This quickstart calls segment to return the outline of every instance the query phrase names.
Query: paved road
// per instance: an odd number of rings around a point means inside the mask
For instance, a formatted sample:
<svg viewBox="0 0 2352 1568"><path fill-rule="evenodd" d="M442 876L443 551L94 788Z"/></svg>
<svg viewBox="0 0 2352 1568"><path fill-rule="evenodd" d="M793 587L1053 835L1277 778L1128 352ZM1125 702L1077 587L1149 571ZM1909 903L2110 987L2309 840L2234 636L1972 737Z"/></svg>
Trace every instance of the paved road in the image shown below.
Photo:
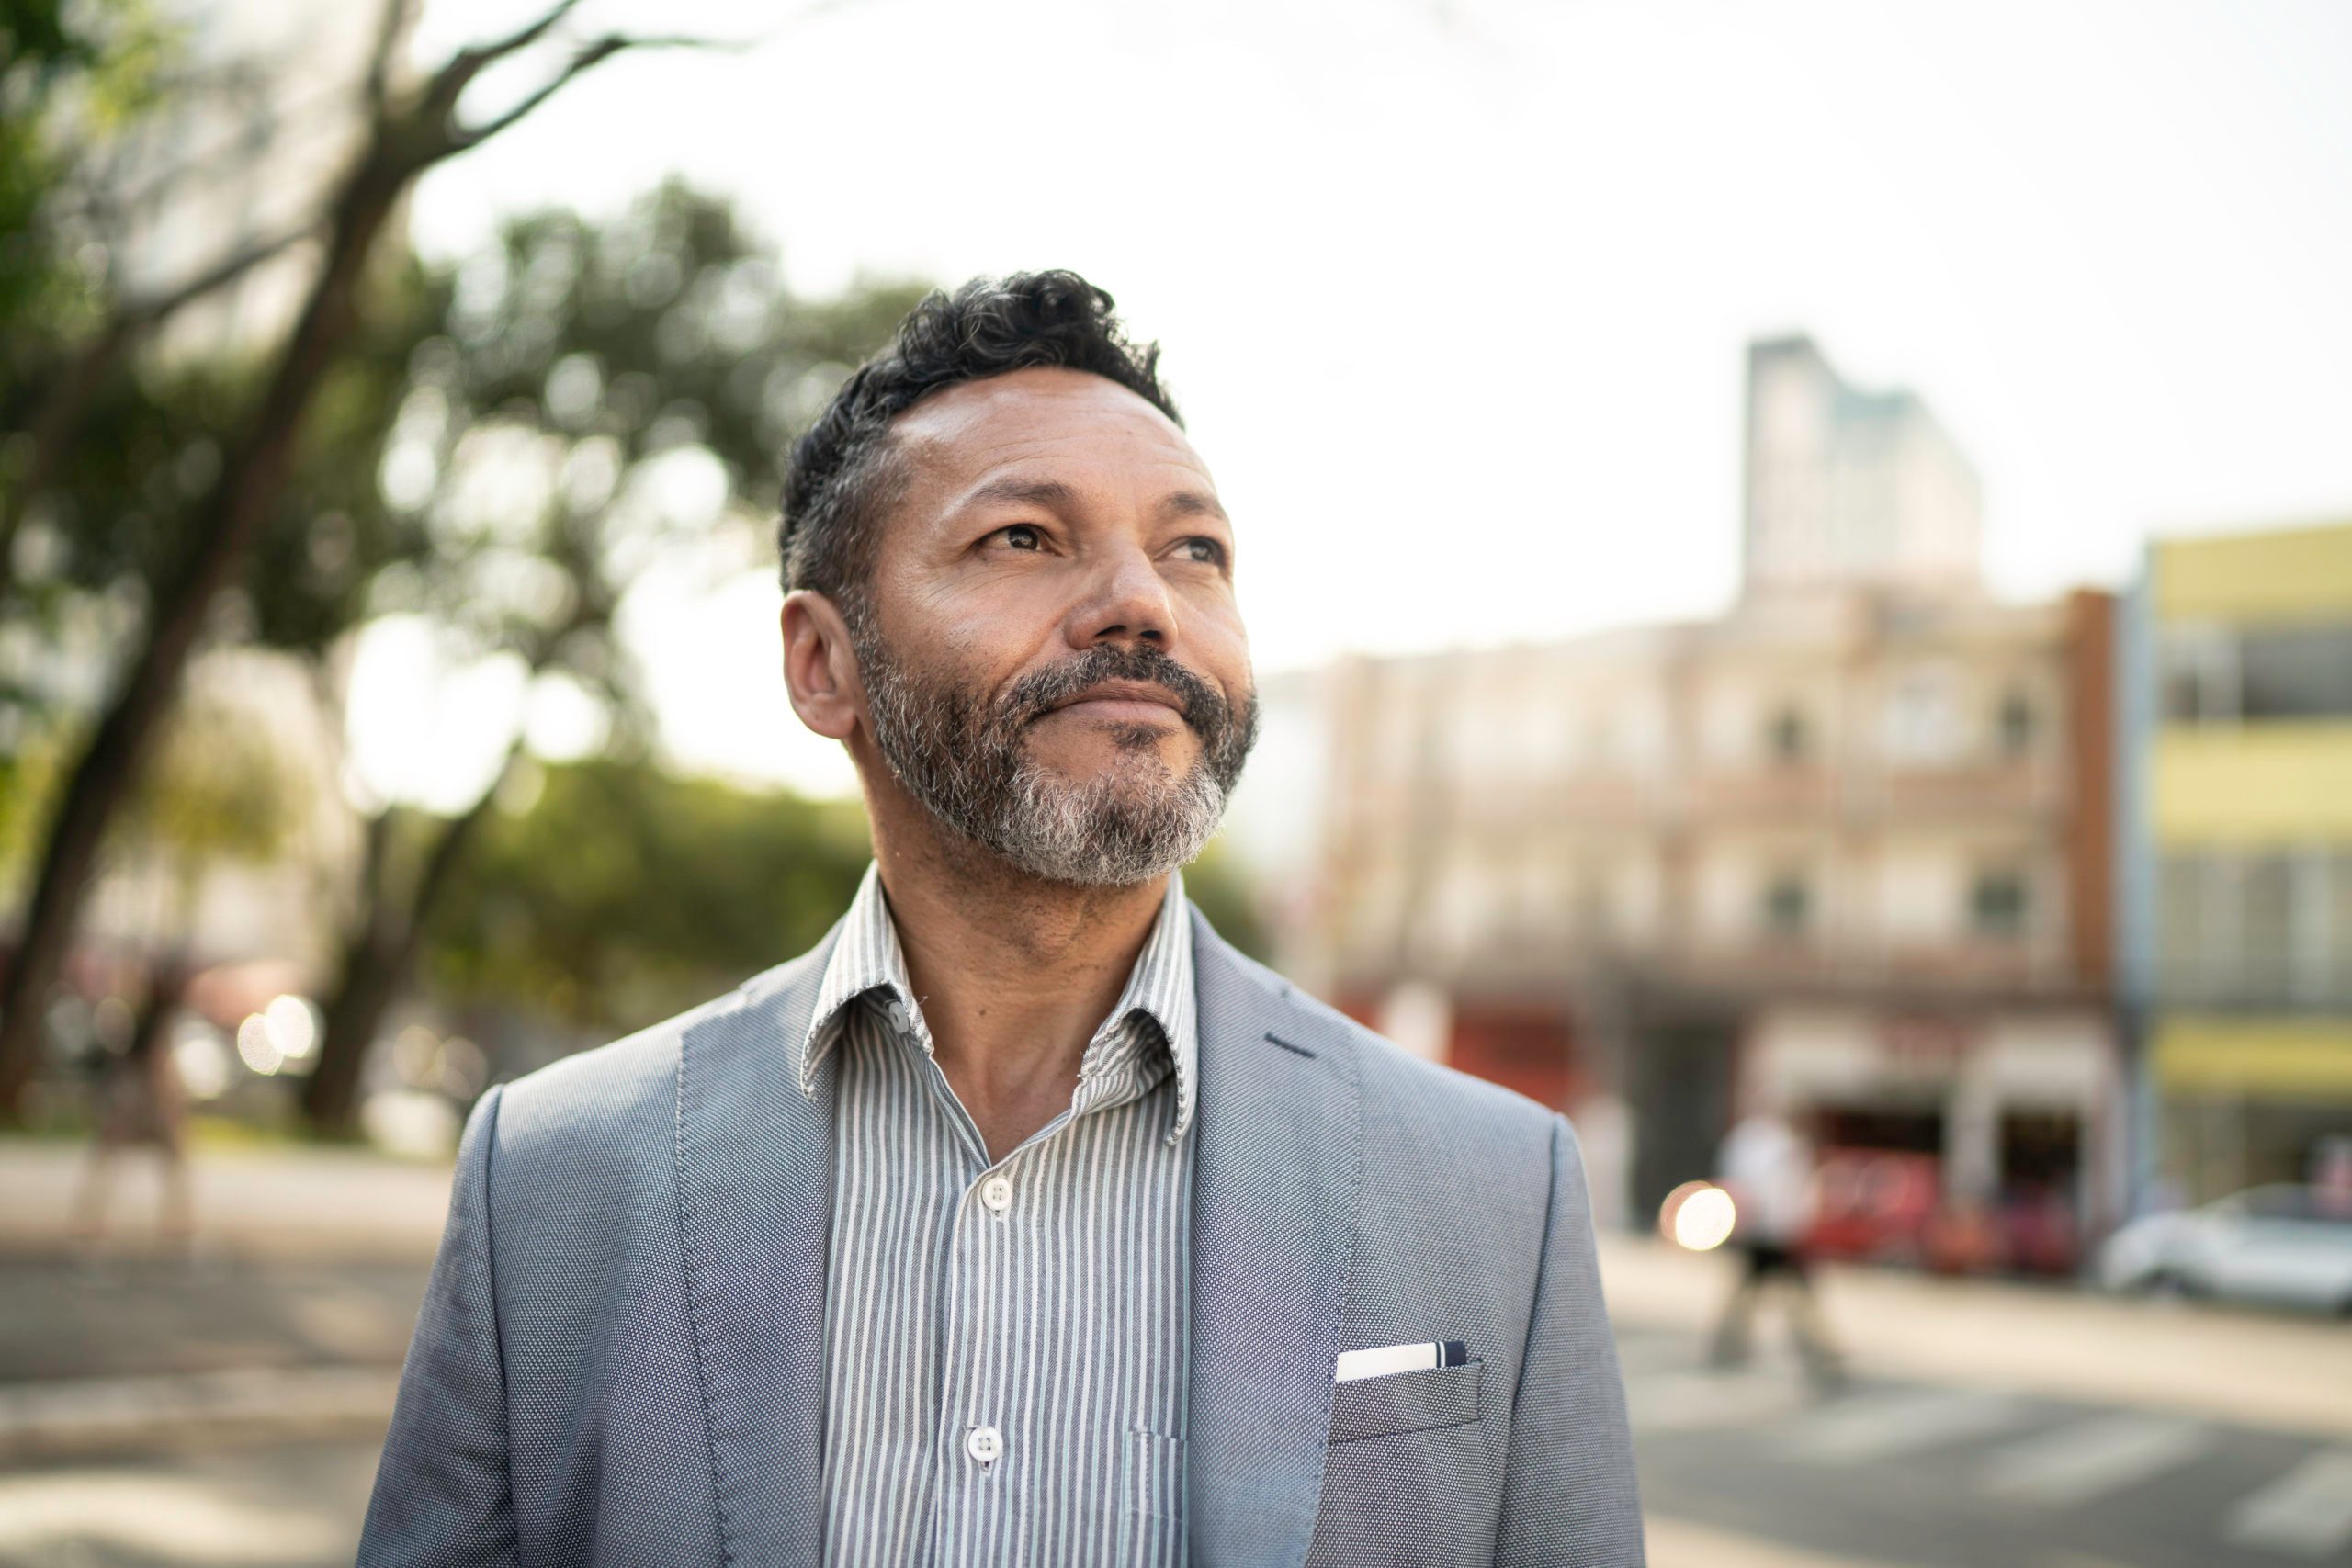
<svg viewBox="0 0 2352 1568"><path fill-rule="evenodd" d="M1694 1337L1678 1331L1628 1330L1620 1337L1646 1506L1653 1517L1811 1552L1826 1563L1963 1568L2270 1568L2301 1562L2352 1563L2352 1446L2153 1410L1866 1376L1830 1399L1811 1397L1790 1363L1724 1374L1698 1366Z"/></svg>
<svg viewBox="0 0 2352 1568"><path fill-rule="evenodd" d="M2158 1412L1864 1376L1837 1399L1815 1401L1787 1366L1722 1375L1697 1367L1687 1334L1635 1328L1623 1337L1656 1568L2278 1568L2315 1562L2352 1563L2352 1447ZM380 1431L345 1420L336 1435L294 1441L192 1436L146 1453L21 1465L0 1474L0 1562L33 1568L178 1568L237 1562L257 1568L348 1568L380 1443Z"/></svg>
<svg viewBox="0 0 2352 1568"><path fill-rule="evenodd" d="M146 1456L94 1462L40 1464L0 1472L0 1562L15 1568L350 1568L382 1440L376 1437L254 1444L192 1444Z"/></svg>
<svg viewBox="0 0 2352 1568"><path fill-rule="evenodd" d="M413 1329L429 1270L424 1261L225 1259L191 1272L166 1259L126 1256L89 1269L60 1251L0 1257L0 1387L26 1382L242 1369L399 1363Z"/></svg>

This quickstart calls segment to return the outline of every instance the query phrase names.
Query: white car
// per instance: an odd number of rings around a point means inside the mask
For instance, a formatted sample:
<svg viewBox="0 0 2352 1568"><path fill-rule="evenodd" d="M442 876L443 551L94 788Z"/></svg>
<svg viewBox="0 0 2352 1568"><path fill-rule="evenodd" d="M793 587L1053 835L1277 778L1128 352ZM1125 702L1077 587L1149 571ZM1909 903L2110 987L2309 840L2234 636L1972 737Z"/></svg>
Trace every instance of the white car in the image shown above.
<svg viewBox="0 0 2352 1568"><path fill-rule="evenodd" d="M2196 1210L2149 1216L2123 1225L2102 1248L2099 1267L2102 1281L2112 1290L2159 1291L2300 1305L2352 1314L2352 1194L2312 1186L2276 1185L2256 1188Z"/></svg>

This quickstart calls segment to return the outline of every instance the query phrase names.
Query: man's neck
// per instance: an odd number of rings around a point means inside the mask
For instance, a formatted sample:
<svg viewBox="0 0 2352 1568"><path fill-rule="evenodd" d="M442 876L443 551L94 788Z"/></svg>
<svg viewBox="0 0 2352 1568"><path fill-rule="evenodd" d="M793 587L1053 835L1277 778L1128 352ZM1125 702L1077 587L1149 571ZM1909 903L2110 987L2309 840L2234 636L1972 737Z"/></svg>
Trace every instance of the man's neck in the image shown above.
<svg viewBox="0 0 2352 1568"><path fill-rule="evenodd" d="M874 838L876 862L916 996L943 1071L984 1135L991 1160L1001 1157L1069 1104L1084 1049L1124 988L1167 893L1167 875L1130 887L1087 887L1041 881L1005 864L990 852L947 835L929 821L888 823L876 813Z"/></svg>

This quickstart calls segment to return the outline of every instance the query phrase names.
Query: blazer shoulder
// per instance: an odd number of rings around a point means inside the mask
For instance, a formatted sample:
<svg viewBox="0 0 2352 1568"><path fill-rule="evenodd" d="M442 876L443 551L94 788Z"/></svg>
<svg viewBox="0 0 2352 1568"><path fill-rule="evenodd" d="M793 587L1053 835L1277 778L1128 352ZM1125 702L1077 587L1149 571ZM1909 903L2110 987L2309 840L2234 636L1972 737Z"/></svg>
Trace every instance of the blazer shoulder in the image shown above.
<svg viewBox="0 0 2352 1568"><path fill-rule="evenodd" d="M518 1141L573 1143L617 1134L658 1133L665 1148L674 1122L681 1043L689 1030L709 1020L773 1003L779 992L804 976L817 955L812 952L775 966L727 991L624 1036L556 1060L503 1084L499 1120L502 1153Z"/></svg>

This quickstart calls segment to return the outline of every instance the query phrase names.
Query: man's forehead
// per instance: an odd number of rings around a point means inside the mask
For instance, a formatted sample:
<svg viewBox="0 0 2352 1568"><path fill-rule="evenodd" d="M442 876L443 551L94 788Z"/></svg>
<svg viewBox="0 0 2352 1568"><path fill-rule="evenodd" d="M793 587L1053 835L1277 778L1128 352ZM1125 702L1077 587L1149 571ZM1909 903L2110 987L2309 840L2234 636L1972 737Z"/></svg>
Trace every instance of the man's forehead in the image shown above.
<svg viewBox="0 0 2352 1568"><path fill-rule="evenodd" d="M1068 368L1039 367L951 386L924 399L892 423L892 444L934 480L958 487L1011 467L1143 462L1183 470L1195 487L1207 482L1208 470L1180 428L1142 397L1103 377Z"/></svg>

